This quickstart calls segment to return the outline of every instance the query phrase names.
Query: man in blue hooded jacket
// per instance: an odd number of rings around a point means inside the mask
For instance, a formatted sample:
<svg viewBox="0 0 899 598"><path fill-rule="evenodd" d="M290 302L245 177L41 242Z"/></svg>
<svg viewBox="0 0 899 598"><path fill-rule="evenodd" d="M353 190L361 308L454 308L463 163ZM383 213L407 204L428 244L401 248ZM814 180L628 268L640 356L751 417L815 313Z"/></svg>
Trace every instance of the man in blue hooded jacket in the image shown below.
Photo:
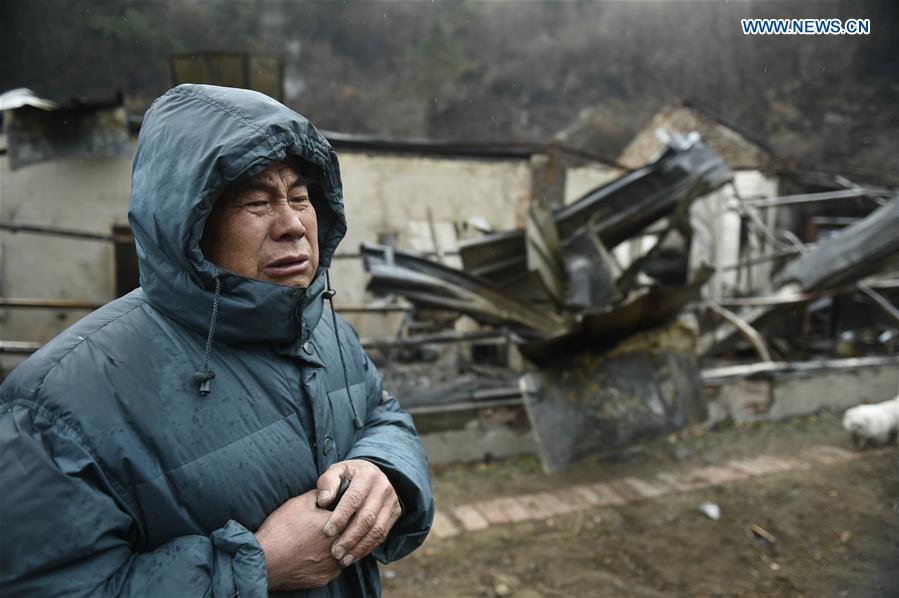
<svg viewBox="0 0 899 598"><path fill-rule="evenodd" d="M129 218L137 245L142 287L87 316L16 368L0 389L0 591L4 595L49 595L256 596L279 590L310 596L378 595L380 584L375 559L385 563L408 554L424 540L434 515L426 458L411 420L386 391L351 327L322 304L334 296L327 277L330 261L346 229L338 160L326 140L300 115L256 92L187 84L165 93L146 114L135 157ZM342 497L337 492L344 479L350 483Z"/></svg>

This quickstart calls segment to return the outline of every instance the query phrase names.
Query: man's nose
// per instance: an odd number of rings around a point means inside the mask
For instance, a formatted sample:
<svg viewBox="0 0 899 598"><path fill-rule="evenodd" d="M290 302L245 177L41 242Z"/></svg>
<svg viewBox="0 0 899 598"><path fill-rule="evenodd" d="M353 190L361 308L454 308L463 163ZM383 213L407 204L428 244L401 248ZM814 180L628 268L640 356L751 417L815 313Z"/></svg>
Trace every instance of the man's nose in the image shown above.
<svg viewBox="0 0 899 598"><path fill-rule="evenodd" d="M271 235L274 240L279 240L287 238L300 238L305 235L306 230L301 220L300 214L301 213L289 206L287 201L276 202L272 207L272 223L270 229Z"/></svg>

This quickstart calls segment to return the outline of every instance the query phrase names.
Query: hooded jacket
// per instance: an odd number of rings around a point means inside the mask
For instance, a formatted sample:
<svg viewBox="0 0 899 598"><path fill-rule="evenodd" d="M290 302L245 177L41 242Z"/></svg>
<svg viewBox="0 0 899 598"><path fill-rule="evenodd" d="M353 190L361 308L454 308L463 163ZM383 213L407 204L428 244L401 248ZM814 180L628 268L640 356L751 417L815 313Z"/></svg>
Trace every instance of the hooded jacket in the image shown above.
<svg viewBox="0 0 899 598"><path fill-rule="evenodd" d="M363 350L351 326L324 308L327 268L346 227L338 160L330 145L306 119L259 92L184 84L159 97L145 116L134 162L129 218L138 251L141 287L84 318L17 367L0 388L0 592L4 595L258 596L268 594L264 555L253 533L266 517L285 501L315 487L317 478L335 461L365 458L382 468L396 490L405 510L386 540L370 556L344 569L340 577L324 588L296 594L312 596L377 595L381 587L376 564L405 556L424 540L434 515L426 459L411 419L383 389L380 375ZM207 262L199 247L207 217L225 185L254 174L288 154L313 164L322 174L313 198L318 214L320 266L308 288L287 287L238 276ZM209 377L207 395L198 388Z"/></svg>

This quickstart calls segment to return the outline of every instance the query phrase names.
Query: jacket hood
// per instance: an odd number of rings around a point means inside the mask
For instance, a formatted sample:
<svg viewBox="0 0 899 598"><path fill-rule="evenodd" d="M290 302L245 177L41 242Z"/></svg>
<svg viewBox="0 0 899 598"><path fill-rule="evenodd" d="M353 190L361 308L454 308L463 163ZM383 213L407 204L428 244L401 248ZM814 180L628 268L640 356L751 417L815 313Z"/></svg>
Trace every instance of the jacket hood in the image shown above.
<svg viewBox="0 0 899 598"><path fill-rule="evenodd" d="M347 229L337 157L329 143L306 118L265 95L253 91L202 85L179 85L156 100L145 115L134 160L129 220L136 244L142 289L153 307L203 335L209 330L217 277L221 286L215 335L222 340L279 343L305 341L322 315L325 271ZM317 167L322 173L316 190L310 190L317 211L320 255L318 271L308 288L289 287L243 277L227 271L206 260L199 246L207 218L223 188L240 178L253 175L291 154Z"/></svg>

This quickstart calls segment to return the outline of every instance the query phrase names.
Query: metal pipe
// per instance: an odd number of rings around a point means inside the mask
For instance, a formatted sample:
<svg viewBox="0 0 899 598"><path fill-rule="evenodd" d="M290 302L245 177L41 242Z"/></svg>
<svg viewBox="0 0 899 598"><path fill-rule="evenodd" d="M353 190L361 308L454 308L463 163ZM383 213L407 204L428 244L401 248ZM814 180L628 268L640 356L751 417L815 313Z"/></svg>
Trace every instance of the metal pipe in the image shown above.
<svg viewBox="0 0 899 598"><path fill-rule="evenodd" d="M801 194L782 196L758 200L744 200L745 207L764 208L827 201L860 197L870 197L879 195L862 189L849 189L844 190L814 193Z"/></svg>
<svg viewBox="0 0 899 598"><path fill-rule="evenodd" d="M856 287L876 303L890 316L899 323L899 312L884 296L877 292L867 285L859 282Z"/></svg>
<svg viewBox="0 0 899 598"><path fill-rule="evenodd" d="M7 230L14 233L22 232L26 233L43 234L85 240L108 242L119 242L128 243L133 242L133 238L129 235L116 235L69 229L40 225L0 222L0 230Z"/></svg>
<svg viewBox="0 0 899 598"><path fill-rule="evenodd" d="M34 299L12 298L0 298L0 308L46 309L62 309L85 310L92 310L99 309L104 304L80 300L62 299Z"/></svg>
<svg viewBox="0 0 899 598"><path fill-rule="evenodd" d="M414 311L414 308L410 306L376 306L356 305L346 304L348 305L336 306L335 311L339 313L406 313Z"/></svg>
<svg viewBox="0 0 899 598"><path fill-rule="evenodd" d="M412 406L403 409L413 416L418 415L439 414L459 411L472 410L485 410L503 407L508 408L520 408L524 407L523 397L519 396L510 396L506 398L478 401L479 400L454 403L446 403L438 405L424 405Z"/></svg>
<svg viewBox="0 0 899 598"><path fill-rule="evenodd" d="M0 340L0 353L13 354L31 354L38 350L42 345L43 343L27 341L12 341Z"/></svg>
<svg viewBox="0 0 899 598"><path fill-rule="evenodd" d="M716 386L751 377L761 377L772 378L778 376L799 373L809 375L824 372L833 372L839 370L856 370L864 368L891 366L899 366L899 356L873 356L854 358L810 360L809 361L752 363L701 369L701 376L704 386Z"/></svg>
<svg viewBox="0 0 899 598"><path fill-rule="evenodd" d="M734 313L718 304L712 302L708 302L708 306L716 313L736 327L749 341L753 346L763 362L771 362L772 360L770 353L765 345L764 340L758 331L741 318Z"/></svg>
<svg viewBox="0 0 899 598"><path fill-rule="evenodd" d="M493 340L509 340L509 333L505 331L484 330L471 333L449 333L425 335L403 338L387 338L363 339L362 344L364 348L415 346L426 344L443 344L467 342Z"/></svg>
<svg viewBox="0 0 899 598"><path fill-rule="evenodd" d="M815 244L808 244L803 247L792 247L783 249L779 251L758 256L722 266L718 269L722 271L731 270L775 260L782 257L786 257L802 253L809 249L813 248Z"/></svg>
<svg viewBox="0 0 899 598"><path fill-rule="evenodd" d="M899 289L899 280L887 279L879 280L870 280L866 283L810 292L763 296L725 298L717 300L716 303L725 307L763 307L806 302L819 298L850 293L856 290L865 291L860 287L863 286L872 292L876 289ZM878 293L880 297L892 307L887 300ZM698 305L707 305L707 302L702 302Z"/></svg>
<svg viewBox="0 0 899 598"><path fill-rule="evenodd" d="M807 302L819 297L828 295L823 293L795 293L795 294L753 297L720 299L714 302L723 307L751 307L785 305Z"/></svg>

